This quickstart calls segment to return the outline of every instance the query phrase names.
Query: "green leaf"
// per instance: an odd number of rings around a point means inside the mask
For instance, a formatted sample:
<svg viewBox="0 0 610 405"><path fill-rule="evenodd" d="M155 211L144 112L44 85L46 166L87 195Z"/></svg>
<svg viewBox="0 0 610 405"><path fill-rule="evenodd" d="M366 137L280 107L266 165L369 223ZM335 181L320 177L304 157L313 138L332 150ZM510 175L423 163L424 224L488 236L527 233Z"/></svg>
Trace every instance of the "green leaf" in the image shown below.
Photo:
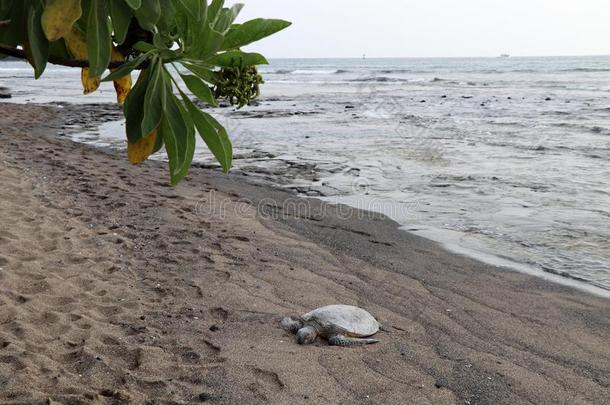
<svg viewBox="0 0 610 405"><path fill-rule="evenodd" d="M142 4L142 0L125 0L126 3L134 10L136 10L140 8Z"/></svg>
<svg viewBox="0 0 610 405"><path fill-rule="evenodd" d="M61 40L50 42L49 45L49 55L66 60L69 60L71 57L68 50L67 51L66 45L63 39L59 39Z"/></svg>
<svg viewBox="0 0 610 405"><path fill-rule="evenodd" d="M202 47L200 49L199 58L204 59L208 57L221 50L223 44L225 40L225 35L213 29L210 29L208 32Z"/></svg>
<svg viewBox="0 0 610 405"><path fill-rule="evenodd" d="M197 108L193 103L185 94L181 92L183 100L199 134L210 150L219 162L226 174L229 171L232 165L233 154L231 142L228 136L226 129L211 116Z"/></svg>
<svg viewBox="0 0 610 405"><path fill-rule="evenodd" d="M217 100L215 99L209 86L196 76L194 75L184 75L180 74L181 77L189 90L197 97L201 100L213 106L218 106Z"/></svg>
<svg viewBox="0 0 610 405"><path fill-rule="evenodd" d="M202 8L203 10L202 4L207 4L207 0L203 1L199 0L177 0L190 15L197 21L201 21L202 13Z"/></svg>
<svg viewBox="0 0 610 405"><path fill-rule="evenodd" d="M208 1L206 0L203 1L199 3L201 3L200 18L200 22L203 24L207 22L208 20Z"/></svg>
<svg viewBox="0 0 610 405"><path fill-rule="evenodd" d="M4 20L6 17L10 15L11 8L13 5L13 1L11 0L5 0L0 2L0 19Z"/></svg>
<svg viewBox="0 0 610 405"><path fill-rule="evenodd" d="M149 31L154 31L155 27L161 16L161 9L160 0L142 0L142 6L135 11L135 15L141 27Z"/></svg>
<svg viewBox="0 0 610 405"><path fill-rule="evenodd" d="M255 19L240 25L236 25L231 28L226 35L222 48L226 50L239 48L274 34L290 26L292 24L288 21L273 19Z"/></svg>
<svg viewBox="0 0 610 405"><path fill-rule="evenodd" d="M121 44L125 41L129 28L133 13L132 9L128 5L124 0L110 0L109 5L115 39L116 44Z"/></svg>
<svg viewBox="0 0 610 405"><path fill-rule="evenodd" d="M35 78L37 79L41 76L45 69L48 61L49 47L48 41L42 29L41 22L42 8L39 3L37 6L30 6L29 11L27 27L29 45L31 56L31 62L35 70Z"/></svg>
<svg viewBox="0 0 610 405"><path fill-rule="evenodd" d="M219 15L219 13L222 9L224 4L224 0L213 0L211 4L209 5L207 15L207 20L209 24L213 26L217 19Z"/></svg>
<svg viewBox="0 0 610 405"><path fill-rule="evenodd" d="M159 32L158 32L154 34L153 39L153 44L157 49L161 50L165 50L169 49L169 44L170 40L168 36Z"/></svg>
<svg viewBox="0 0 610 405"><path fill-rule="evenodd" d="M158 134L157 139L157 141L152 152L152 154L154 154L160 151L163 146L165 145L162 134Z"/></svg>
<svg viewBox="0 0 610 405"><path fill-rule="evenodd" d="M181 2L177 2L176 12L177 22L177 28L181 38L182 48L186 53L190 53L193 46L200 45L201 49L205 39L209 35L210 25L207 21L207 1L198 1L199 8L199 14L198 18L193 18L192 14L192 10L188 11Z"/></svg>
<svg viewBox="0 0 610 405"><path fill-rule="evenodd" d="M130 92L124 104L124 113L126 120L126 131L129 143L136 143L143 137L142 132L142 123L144 115L144 105L143 100L145 99L146 91L148 86L151 70L151 66L141 72L139 77L135 85Z"/></svg>
<svg viewBox="0 0 610 405"><path fill-rule="evenodd" d="M11 12L1 19L6 20L4 19L10 20L10 25L0 28L0 43L6 46L13 48L22 43L27 34L28 21L29 15L29 9L28 2L24 1L17 1L6 4L11 8L4 12ZM4 2L0 0L0 4Z"/></svg>
<svg viewBox="0 0 610 405"><path fill-rule="evenodd" d="M133 45L133 49L134 49L140 52L150 52L156 50L155 46L147 42L142 41L138 41Z"/></svg>
<svg viewBox="0 0 610 405"><path fill-rule="evenodd" d="M171 181L174 186L181 181L187 174L194 155L195 147L195 134L193 122L184 107L172 92L170 87L166 91L166 108L164 116L162 120L160 129L166 148L169 159Z"/></svg>
<svg viewBox="0 0 610 405"><path fill-rule="evenodd" d="M170 37L172 36L176 29L175 2L178 0L159 0L160 4L161 12L159 20L157 23L157 28L159 32L165 36Z"/></svg>
<svg viewBox="0 0 610 405"><path fill-rule="evenodd" d="M241 51L229 51L212 57L208 62L212 65L222 67L237 67L261 65L265 65L269 63L263 55L256 53L245 53Z"/></svg>
<svg viewBox="0 0 610 405"><path fill-rule="evenodd" d="M141 132L144 137L158 127L162 117L166 99L165 94L166 88L164 72L164 68L161 60L156 58L149 68L152 69L146 92L144 99L140 100L144 105L144 113L141 125Z"/></svg>
<svg viewBox="0 0 610 405"><path fill-rule="evenodd" d="M245 5L238 3L229 8L225 8L220 11L218 16L214 24L214 29L219 32L224 34L231 26Z"/></svg>
<svg viewBox="0 0 610 405"><path fill-rule="evenodd" d="M184 44L184 53L187 58L196 60L204 59L211 56L218 51L219 51L224 41L224 34L218 31L213 28L217 17L222 9L222 5L224 4L224 0L214 0L206 9L202 10L202 16L200 22L195 21L191 18L186 20L188 26L183 44ZM179 20L185 22L184 17ZM179 10L184 8L179 6Z"/></svg>
<svg viewBox="0 0 610 405"><path fill-rule="evenodd" d="M96 77L101 76L108 66L111 59L112 41L108 18L108 13L107 2L104 0L91 0L87 22L87 45L89 57L90 71L90 77Z"/></svg>
<svg viewBox="0 0 610 405"><path fill-rule="evenodd" d="M149 56L149 54L144 54L130 61L123 64L101 80L102 82L113 81L121 78L128 75L135 69L139 67Z"/></svg>
<svg viewBox="0 0 610 405"><path fill-rule="evenodd" d="M215 83L217 80L217 73L212 70L209 66L205 66L200 64L197 64L182 62L183 66L203 80L209 83Z"/></svg>
<svg viewBox="0 0 610 405"><path fill-rule="evenodd" d="M187 49L192 43L192 29L190 25L193 23L198 24L183 7L181 3L177 3L175 13L176 19L176 23L177 35L180 40L181 44L181 49Z"/></svg>

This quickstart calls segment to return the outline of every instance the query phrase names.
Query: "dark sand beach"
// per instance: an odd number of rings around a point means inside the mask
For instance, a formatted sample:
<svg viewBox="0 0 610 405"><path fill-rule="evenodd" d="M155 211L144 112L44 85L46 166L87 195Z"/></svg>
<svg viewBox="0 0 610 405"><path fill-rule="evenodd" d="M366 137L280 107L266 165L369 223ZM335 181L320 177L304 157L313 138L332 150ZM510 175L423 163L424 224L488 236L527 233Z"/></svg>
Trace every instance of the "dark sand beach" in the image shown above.
<svg viewBox="0 0 610 405"><path fill-rule="evenodd" d="M0 404L256 403L485 404L609 404L610 392L610 301L509 270L496 268L447 252L434 243L398 230L397 224L382 216L341 209L249 181L247 177L194 168L187 181L175 188L169 187L165 164L151 161L140 167L129 166L124 156L56 137L71 123L97 119L81 107L54 108L0 103ZM311 346L298 346L292 336L277 327L281 318L332 303L354 304L370 311L383 325L377 345L347 349L327 346L323 341Z"/></svg>

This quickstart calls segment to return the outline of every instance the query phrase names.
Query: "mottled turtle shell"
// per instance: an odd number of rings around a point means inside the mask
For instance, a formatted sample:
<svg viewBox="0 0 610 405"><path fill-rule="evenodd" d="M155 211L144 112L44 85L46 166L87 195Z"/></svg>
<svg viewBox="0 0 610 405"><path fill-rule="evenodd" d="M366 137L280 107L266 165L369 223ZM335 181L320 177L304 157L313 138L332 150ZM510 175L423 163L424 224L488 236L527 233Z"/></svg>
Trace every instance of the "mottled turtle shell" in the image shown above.
<svg viewBox="0 0 610 405"><path fill-rule="evenodd" d="M338 332L353 337L366 337L371 336L378 332L379 328L379 324L373 316L366 311L357 307L345 305L331 305L316 309L302 316L302 320L306 323L310 323L318 327L320 333Z"/></svg>

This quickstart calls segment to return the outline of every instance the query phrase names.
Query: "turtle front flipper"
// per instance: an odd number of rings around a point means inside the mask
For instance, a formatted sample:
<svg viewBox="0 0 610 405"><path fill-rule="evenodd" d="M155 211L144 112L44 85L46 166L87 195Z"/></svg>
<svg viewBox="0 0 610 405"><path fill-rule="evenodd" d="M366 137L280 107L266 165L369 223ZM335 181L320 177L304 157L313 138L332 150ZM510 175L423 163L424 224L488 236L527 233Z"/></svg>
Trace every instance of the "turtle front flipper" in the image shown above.
<svg viewBox="0 0 610 405"><path fill-rule="evenodd" d="M347 347L353 346L364 345L379 343L379 340L374 339L356 338L347 337L343 335L333 335L328 338L329 345Z"/></svg>

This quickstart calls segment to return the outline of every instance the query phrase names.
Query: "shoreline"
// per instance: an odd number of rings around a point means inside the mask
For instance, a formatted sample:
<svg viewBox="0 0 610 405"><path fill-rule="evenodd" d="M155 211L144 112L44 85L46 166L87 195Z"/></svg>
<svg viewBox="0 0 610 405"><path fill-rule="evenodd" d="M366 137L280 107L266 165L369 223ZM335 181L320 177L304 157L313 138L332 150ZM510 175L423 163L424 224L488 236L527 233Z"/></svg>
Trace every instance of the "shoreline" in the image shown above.
<svg viewBox="0 0 610 405"><path fill-rule="evenodd" d="M81 126L86 118L50 107L0 104L0 162L2 195L0 214L9 227L0 234L0 359L9 366L0 373L0 400L33 404L48 400L61 401L138 402L155 397L186 403L205 401L223 402L282 403L307 400L311 402L404 403L404 398L423 403L532 403L603 402L610 386L609 301L510 270L502 270L444 250L437 244L399 229L395 222L382 215L357 211L345 216L337 207L233 176L193 168L189 180L175 188L169 188L165 164L156 161L134 168L115 152L93 148L54 136L67 125ZM383 323L379 346L347 350L319 344L300 348L276 323L284 316L298 314L317 306L338 302L363 306Z"/></svg>
<svg viewBox="0 0 610 405"><path fill-rule="evenodd" d="M511 259L480 250L471 249L452 242L452 238L449 235L449 231L440 229L431 229L421 232L414 232L414 233L440 245L443 248L455 254L462 255L477 260L494 267L515 271L545 280L545 281L576 289L606 299L610 299L610 290L604 288L596 285L592 281L585 280L569 274L562 274L549 270L544 270L525 263L521 263ZM435 239L435 233L445 233L445 237L439 236Z"/></svg>

